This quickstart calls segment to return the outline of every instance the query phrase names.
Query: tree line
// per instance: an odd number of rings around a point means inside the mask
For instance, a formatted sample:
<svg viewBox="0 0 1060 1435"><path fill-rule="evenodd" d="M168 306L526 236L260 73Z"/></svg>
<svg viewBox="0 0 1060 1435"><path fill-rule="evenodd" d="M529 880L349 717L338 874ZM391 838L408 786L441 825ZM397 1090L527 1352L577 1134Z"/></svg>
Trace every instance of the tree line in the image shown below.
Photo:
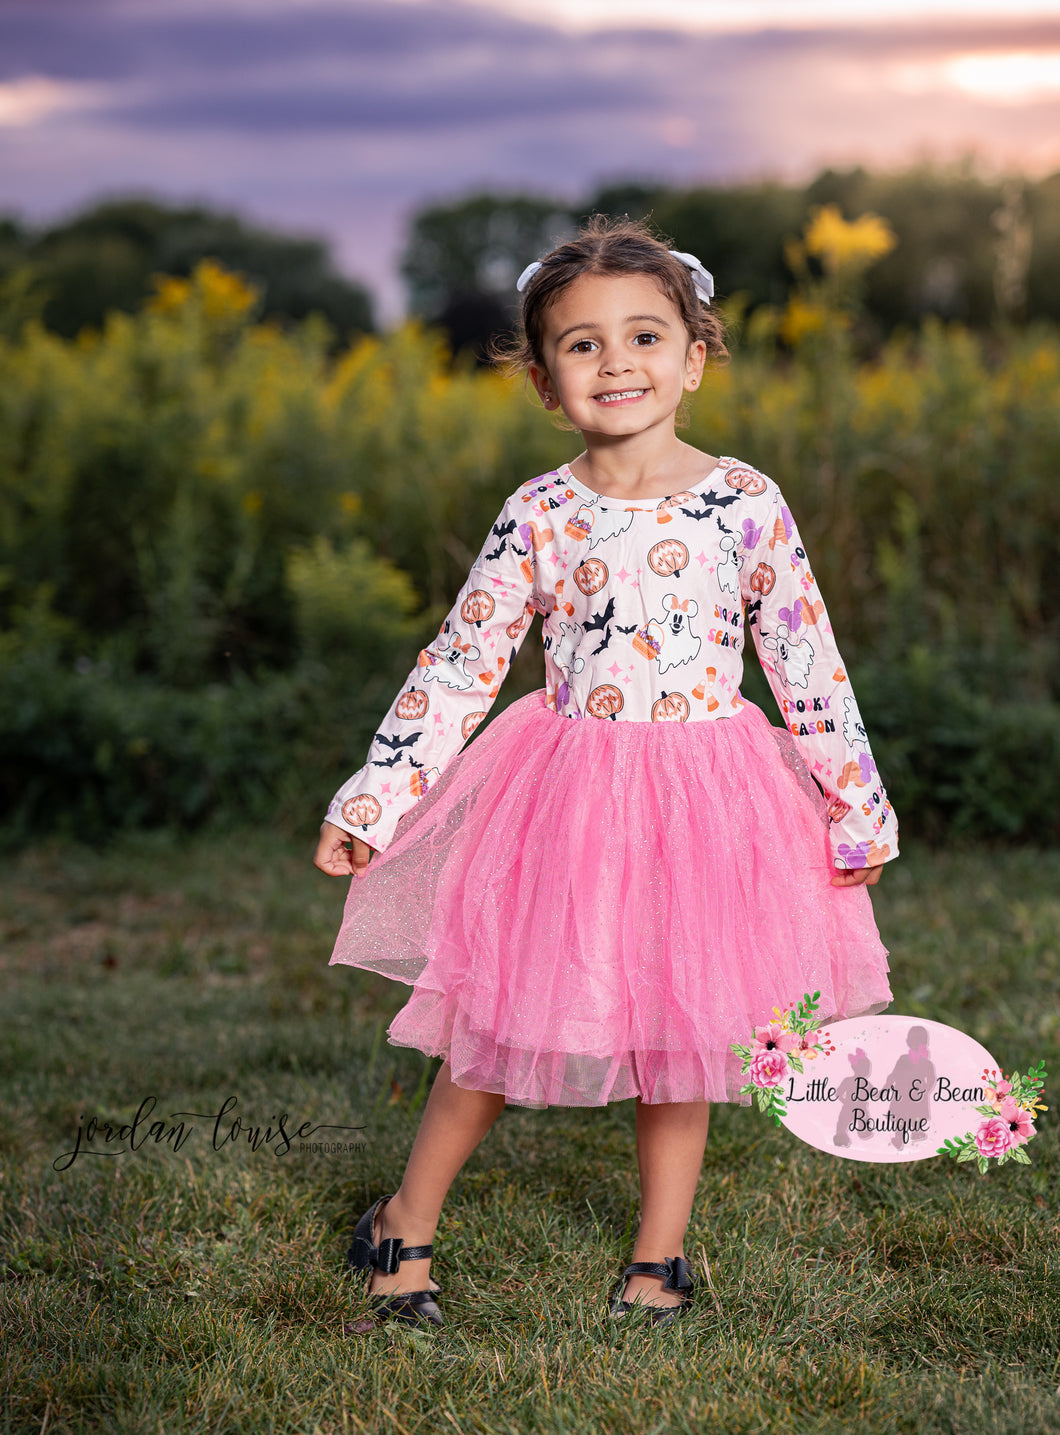
<svg viewBox="0 0 1060 1435"><path fill-rule="evenodd" d="M338 345L375 329L373 298L364 285L340 275L334 266L326 240L291 236L251 224L237 214L198 206L169 205L149 198L129 198L99 202L57 225L35 229L12 214L0 217L0 330L13 338L26 319L38 318L50 332L72 339L84 328L101 329L108 312L136 313L152 296L154 275L190 276L198 262L211 257L228 270L243 273L261 294L260 318L290 324L319 312L332 327Z"/></svg>
<svg viewBox="0 0 1060 1435"><path fill-rule="evenodd" d="M468 350L481 359L491 337L511 331L516 315L514 281L525 264L571 232L591 212L647 218L680 249L696 252L716 278L716 300L743 318L786 303L797 283L790 245L815 209L834 204L848 221L872 212L888 222L898 242L868 275L859 327L861 351L869 355L895 330L917 328L929 314L981 331L1038 318L1060 321L1060 173L1041 179L985 178L963 163L946 167L921 165L894 172L825 169L804 186L765 181L737 185L682 187L636 181L607 185L574 202L551 196L484 191L422 208L412 216L401 264L410 314L444 331L454 352ZM97 204L61 224L36 231L11 214L0 220L0 306L8 333L33 314L60 336L73 337L85 326L100 328L108 310L134 312L150 297L154 273L186 276L208 256L246 277L261 294L261 318L290 323L319 312L330 324L335 349L376 328L372 296L365 285L337 273L324 240L291 237L250 225L234 214L132 198Z"/></svg>
<svg viewBox="0 0 1060 1435"><path fill-rule="evenodd" d="M598 190L581 203L564 204L552 198L480 193L415 214L402 264L412 312L448 330L456 347L482 347L484 336L512 326L515 310L512 286L523 266L595 212L647 219L679 249L696 253L715 277L717 303L734 305L742 316L787 303L799 277L791 258L791 242L816 209L833 205L849 220L871 212L888 222L898 242L868 276L861 322L862 346L869 353L898 328L916 329L929 314L981 331L1034 318L1060 319L1060 173L1036 182L1014 178L994 181L975 176L968 164L943 168L923 165L895 173L825 169L804 187L767 182L728 186L679 188L643 183L617 184Z"/></svg>

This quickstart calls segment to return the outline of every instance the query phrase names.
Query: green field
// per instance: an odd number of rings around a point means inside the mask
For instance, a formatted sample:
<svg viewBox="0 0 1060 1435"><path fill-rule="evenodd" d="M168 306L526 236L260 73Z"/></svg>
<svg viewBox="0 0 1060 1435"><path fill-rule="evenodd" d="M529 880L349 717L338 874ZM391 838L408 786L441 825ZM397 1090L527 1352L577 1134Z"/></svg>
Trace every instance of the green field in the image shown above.
<svg viewBox="0 0 1060 1435"><path fill-rule="evenodd" d="M181 842L159 833L97 851L58 841L8 860L0 887L3 974L0 1120L5 1432L69 1432L480 1432L934 1432L1021 1435L1060 1430L1060 1268L1057 1146L1051 1109L1025 1168L1011 1163L986 1175L941 1159L894 1167L845 1162L816 1153L748 1108L716 1107L687 1251L700 1278L695 1312L669 1331L607 1321L604 1301L628 1256L638 1207L631 1103L587 1111L508 1109L454 1187L439 1230L435 1267L448 1324L436 1334L390 1327L353 1337L343 1327L365 1311L364 1283L345 1274L344 1253L357 1214L398 1182L434 1064L385 1043L384 1029L407 989L327 962L344 892L310 867L308 842L244 831ZM1060 852L910 849L874 889L875 910L893 962L894 1010L952 1023L983 1042L1006 1070L1055 1060L1060 1011ZM215 1150L205 1113L184 1143L62 1159L74 1146L79 1112L121 1125L152 1095L158 1117L220 1109L262 1128L285 1110L297 1124L353 1126L362 1151L315 1155L238 1137Z"/></svg>

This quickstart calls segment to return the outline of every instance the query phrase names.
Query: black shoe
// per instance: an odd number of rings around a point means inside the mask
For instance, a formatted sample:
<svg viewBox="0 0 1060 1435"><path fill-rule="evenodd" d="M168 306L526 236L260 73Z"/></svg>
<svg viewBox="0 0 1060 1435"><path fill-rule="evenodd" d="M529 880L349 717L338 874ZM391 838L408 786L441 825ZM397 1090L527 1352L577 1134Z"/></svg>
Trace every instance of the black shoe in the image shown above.
<svg viewBox="0 0 1060 1435"><path fill-rule="evenodd" d="M355 1229L353 1242L347 1252L347 1265L354 1270L367 1269L370 1273L373 1268L385 1274L397 1274L400 1261L426 1259L433 1255L433 1245L405 1247L402 1238L393 1237L374 1243L375 1220L381 1206L392 1197L384 1195L359 1220ZM434 1297L442 1293L440 1288L418 1291L400 1292L389 1295L370 1294L369 1298L380 1320L393 1319L410 1326L426 1322L440 1327L445 1322Z"/></svg>
<svg viewBox="0 0 1060 1435"><path fill-rule="evenodd" d="M632 1311L647 1311L652 1325L665 1325L670 1324L689 1309L694 1288L694 1283L689 1263L682 1257L666 1258L664 1262L635 1262L626 1267L610 1300L609 1313L614 1317L620 1317ZM670 1307L653 1306L642 1301L630 1302L621 1299L630 1276L636 1274L665 1278L663 1289L678 1291L681 1296L681 1304Z"/></svg>

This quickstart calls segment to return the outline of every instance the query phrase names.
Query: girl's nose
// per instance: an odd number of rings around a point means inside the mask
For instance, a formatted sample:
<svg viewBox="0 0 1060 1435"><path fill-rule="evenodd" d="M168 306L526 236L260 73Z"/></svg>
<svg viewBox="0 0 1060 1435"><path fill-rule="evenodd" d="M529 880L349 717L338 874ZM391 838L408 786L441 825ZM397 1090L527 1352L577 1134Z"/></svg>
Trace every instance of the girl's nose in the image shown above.
<svg viewBox="0 0 1060 1435"><path fill-rule="evenodd" d="M617 374L629 372L633 367L630 357L623 349L617 347L601 351L600 371L607 374Z"/></svg>

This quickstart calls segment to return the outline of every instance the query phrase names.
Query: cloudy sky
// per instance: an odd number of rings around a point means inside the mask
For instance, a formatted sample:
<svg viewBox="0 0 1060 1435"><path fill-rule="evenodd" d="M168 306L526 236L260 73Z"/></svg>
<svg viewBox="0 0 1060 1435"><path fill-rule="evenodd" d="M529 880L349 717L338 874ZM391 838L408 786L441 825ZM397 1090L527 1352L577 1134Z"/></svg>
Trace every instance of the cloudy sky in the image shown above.
<svg viewBox="0 0 1060 1435"><path fill-rule="evenodd" d="M369 282L387 319L400 311L401 291L395 267L409 213L425 201L450 199L479 186L579 197L600 181L653 177L689 184L770 176L798 181L827 164L897 165L919 158L946 160L973 153L984 173L1018 169L1038 176L1060 168L1060 3L927 0L154 0L0 0L0 207L34 223L54 221L97 198L136 192L233 208L262 223L328 236L341 268Z"/></svg>

